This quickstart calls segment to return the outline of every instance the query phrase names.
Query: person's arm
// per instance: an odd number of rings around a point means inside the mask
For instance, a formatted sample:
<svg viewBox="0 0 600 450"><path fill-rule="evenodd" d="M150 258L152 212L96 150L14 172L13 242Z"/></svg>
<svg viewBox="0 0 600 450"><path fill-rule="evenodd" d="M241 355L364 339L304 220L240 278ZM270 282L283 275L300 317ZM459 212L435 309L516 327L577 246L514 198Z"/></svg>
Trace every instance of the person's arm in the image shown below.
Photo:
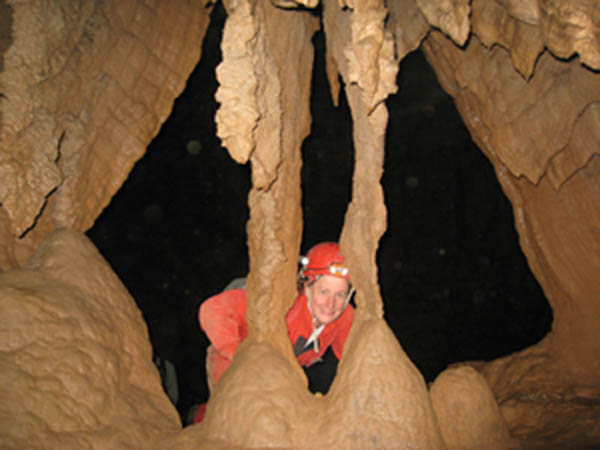
<svg viewBox="0 0 600 450"><path fill-rule="evenodd" d="M351 327L353 320L354 313L354 309L352 305L348 305L340 317L336 320L340 322L338 324L339 330L334 339L331 345L333 351L338 360L341 359L343 348Z"/></svg>
<svg viewBox="0 0 600 450"><path fill-rule="evenodd" d="M205 332L215 349L225 357L231 360L237 347L247 335L247 330L245 318L246 308L246 291L242 289L234 289L223 292L204 301L200 307L199 312L200 327Z"/></svg>

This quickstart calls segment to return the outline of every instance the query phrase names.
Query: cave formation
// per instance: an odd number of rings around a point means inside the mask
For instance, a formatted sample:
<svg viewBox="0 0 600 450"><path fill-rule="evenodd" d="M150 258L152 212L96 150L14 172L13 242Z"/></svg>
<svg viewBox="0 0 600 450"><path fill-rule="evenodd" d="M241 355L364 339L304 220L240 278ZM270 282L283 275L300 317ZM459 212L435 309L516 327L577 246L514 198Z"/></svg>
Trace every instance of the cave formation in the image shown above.
<svg viewBox="0 0 600 450"><path fill-rule="evenodd" d="M551 328L551 311L519 247L511 205L503 194L489 161L471 140L450 96L443 91L420 50L402 59L397 79L398 92L385 100L389 115L382 186L388 211L387 229L378 246L377 265L385 318L404 350L429 383L450 363L472 360L491 360L525 348L539 341ZM207 339L198 327L197 312L200 303L221 290L234 278L247 275L246 221L248 217L246 199L249 188L249 166L235 163L217 141L213 119L217 106L215 68L221 60L220 43L226 14L221 4L216 4L203 42L201 59L190 76L168 119L93 227L86 233L131 293L147 323L155 354L175 364L179 386L176 407L186 424L192 407L208 399L204 368ZM302 144L302 188L303 220L302 255L313 242L337 239L343 224L344 211L351 195L352 143L350 112L342 89L337 106L333 105L325 72L325 44L322 30L314 34L315 57L311 93L311 134ZM338 362L330 351L321 363L305 368L311 392L328 392Z"/></svg>
<svg viewBox="0 0 600 450"><path fill-rule="evenodd" d="M222 45L223 61L217 70L217 134L235 161L252 165L252 187L248 196L249 302L247 317L251 332L226 375L212 394L205 422L181 431L178 415L163 393L152 361L147 329L133 299L85 235L158 131L198 60L211 9L210 4L118 2L80 4L63 0L43 7L36 3L2 2L2 38L1 237L2 391L2 447L69 447L226 448L238 447L447 448L587 448L598 445L598 348L597 313L599 252L598 123L596 98L600 92L597 12L592 3L482 0L470 2L418 1L321 2L322 20L312 13L316 1L225 1L228 14ZM385 323L375 261L387 214L380 183L387 121L386 98L395 91L399 61L419 45L456 106L477 145L493 165L498 180L513 207L521 247L552 308L554 321L548 337L524 351L487 363L477 362L449 368L428 387ZM311 39L320 25L326 35L328 76L333 98L344 88L352 115L355 157L351 199L340 238L357 288L357 316L332 388L326 396L311 395L289 345L282 318L294 297L296 264L302 232L302 216L300 195L301 143L310 131L309 97L313 53Z"/></svg>

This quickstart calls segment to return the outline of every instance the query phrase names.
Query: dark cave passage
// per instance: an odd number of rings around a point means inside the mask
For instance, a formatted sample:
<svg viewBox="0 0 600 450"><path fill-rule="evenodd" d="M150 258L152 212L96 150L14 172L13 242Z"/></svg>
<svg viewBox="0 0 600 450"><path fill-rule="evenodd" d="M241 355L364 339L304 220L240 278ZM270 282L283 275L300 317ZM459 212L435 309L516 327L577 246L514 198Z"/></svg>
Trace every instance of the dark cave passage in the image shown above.
<svg viewBox="0 0 600 450"><path fill-rule="evenodd" d="M387 320L407 353L429 382L450 363L469 360L491 360L531 346L540 340L550 331L552 311L520 248L511 206L496 178L492 165L472 141L451 97L443 91L422 52L418 49L401 62L397 83L399 91L386 101L390 114L386 137L385 172L382 180L388 211L388 230L382 239L378 256L378 264Z"/></svg>
<svg viewBox="0 0 600 450"><path fill-rule="evenodd" d="M140 308L148 326L155 353L175 365L179 389L177 408L184 422L191 406L208 399L205 370L205 350L209 342L198 325L198 308L202 301L220 291L234 278L247 275L248 267L246 229L248 217L247 197L250 186L250 166L237 164L221 145L216 133L214 118L218 106L214 98L217 87L215 69L221 59L220 46L225 15L221 2L216 4L203 43L201 59L189 79L182 95L175 101L172 112L142 158L134 167L127 180L97 221L88 234L129 290Z"/></svg>
<svg viewBox="0 0 600 450"><path fill-rule="evenodd" d="M490 360L534 344L550 330L552 312L521 251L513 224L512 207L502 192L488 160L471 141L451 98L443 92L420 50L403 59L398 76L399 93L387 100L390 117L386 139L385 171L382 182L388 209L388 228L380 244L377 260L386 319L405 351L429 382L450 363L477 359ZM202 58L161 130L122 187L88 234L129 289L146 319L156 353L175 364L179 386L178 410L184 420L189 407L208 398L204 366L207 339L198 327L197 310L203 300L219 292L231 279L246 275L248 268L245 224L248 218L247 195L250 185L250 167L233 162L215 134L214 115L218 106L213 98L217 87L215 69L220 60L220 43L226 11L217 2L203 45ZM353 158L352 125L343 89L338 108L333 107L324 68L324 35L319 31L314 38L316 53L311 104L313 128L302 149L304 164L302 175L304 226L302 252L321 240L337 240L350 197ZM335 373L336 360L329 351L324 363L308 369L312 390L326 392Z"/></svg>

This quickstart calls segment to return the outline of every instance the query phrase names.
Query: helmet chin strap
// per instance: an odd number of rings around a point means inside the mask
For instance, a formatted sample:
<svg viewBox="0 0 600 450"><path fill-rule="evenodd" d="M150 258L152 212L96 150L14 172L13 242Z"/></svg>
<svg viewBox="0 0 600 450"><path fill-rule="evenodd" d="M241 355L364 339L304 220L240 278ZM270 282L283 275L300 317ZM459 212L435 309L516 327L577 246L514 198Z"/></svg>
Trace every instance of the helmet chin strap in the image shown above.
<svg viewBox="0 0 600 450"><path fill-rule="evenodd" d="M344 308L345 309L349 303L355 291L354 287L351 287L346 298Z"/></svg>

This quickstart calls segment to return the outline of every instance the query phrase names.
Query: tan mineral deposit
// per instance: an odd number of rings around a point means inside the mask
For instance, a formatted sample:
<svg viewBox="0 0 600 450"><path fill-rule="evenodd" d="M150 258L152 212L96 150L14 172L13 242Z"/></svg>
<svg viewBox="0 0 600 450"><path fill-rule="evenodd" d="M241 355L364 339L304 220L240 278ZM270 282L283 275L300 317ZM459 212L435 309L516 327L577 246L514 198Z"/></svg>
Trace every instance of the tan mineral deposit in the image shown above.
<svg viewBox="0 0 600 450"><path fill-rule="evenodd" d="M313 449L600 449L600 12L596 0L321 0L321 17L311 12L317 0L223 0L228 15L222 41L223 60L217 70L218 136L236 162L251 164L253 186L250 192L248 310L249 335L211 396L204 422L182 429L178 415L163 391L152 358L147 328L133 298L85 234L112 199L167 117L200 55L213 4L204 1L78 0L0 0L0 357L0 449L219 449L252 448ZM386 97L395 91L400 59L419 46L454 101L474 141L492 163L500 185L511 202L522 249L554 312L552 330L539 344L489 363L475 362L449 368L428 386L386 324L374 258L386 226L386 208L380 183L387 122ZM283 316L293 301L301 232L302 217L300 179L302 140L310 133L310 98L313 52L311 38L320 26L326 35L328 77L334 98L344 88L352 113L355 160L351 198L340 240L356 286L357 315L332 387L325 396L311 394L287 338Z"/></svg>

